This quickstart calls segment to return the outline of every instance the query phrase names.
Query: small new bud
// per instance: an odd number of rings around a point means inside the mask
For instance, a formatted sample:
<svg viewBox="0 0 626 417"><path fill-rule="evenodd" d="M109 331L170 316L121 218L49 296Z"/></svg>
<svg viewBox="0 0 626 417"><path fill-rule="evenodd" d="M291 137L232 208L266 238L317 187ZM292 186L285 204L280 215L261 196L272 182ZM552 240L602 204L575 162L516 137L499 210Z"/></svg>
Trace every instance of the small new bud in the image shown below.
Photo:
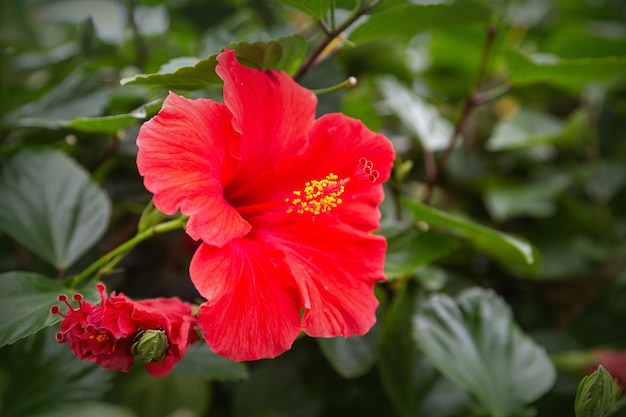
<svg viewBox="0 0 626 417"><path fill-rule="evenodd" d="M606 369L601 364L596 371L591 374L584 377L579 384L574 405L576 417L603 417L607 416L613 407L620 390L617 384Z"/></svg>
<svg viewBox="0 0 626 417"><path fill-rule="evenodd" d="M132 346L132 351L133 355L137 356L144 362L161 362L164 358L169 347L168 338L163 330L152 329L141 332L137 337L136 340Z"/></svg>

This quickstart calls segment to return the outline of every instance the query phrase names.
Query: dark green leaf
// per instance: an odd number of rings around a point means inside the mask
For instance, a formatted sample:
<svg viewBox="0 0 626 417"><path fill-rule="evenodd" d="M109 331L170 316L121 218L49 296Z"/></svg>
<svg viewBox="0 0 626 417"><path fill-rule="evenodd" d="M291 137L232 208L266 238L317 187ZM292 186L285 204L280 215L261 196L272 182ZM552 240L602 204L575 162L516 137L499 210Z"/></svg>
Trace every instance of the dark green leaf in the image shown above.
<svg viewBox="0 0 626 417"><path fill-rule="evenodd" d="M385 264L385 275L390 279L398 278L412 274L417 267L428 264L438 259L447 255L459 247L457 240L443 235L428 231L421 231L415 228L404 231L392 236L387 236L387 252Z"/></svg>
<svg viewBox="0 0 626 417"><path fill-rule="evenodd" d="M185 375L171 373L159 378L154 378L141 367L137 367L119 383L120 403L133 411L140 417L146 417L176 415L183 413L198 416L205 415L209 407L211 398L211 388L209 383L201 378Z"/></svg>
<svg viewBox="0 0 626 417"><path fill-rule="evenodd" d="M192 58L188 57L182 58L176 58L165 64L156 74L141 74L121 80L122 85L137 84L157 85L169 88L180 89L195 89L222 82L215 72L217 61L217 55L212 55L205 59ZM277 68L292 74L296 70L304 55L306 44L304 38L298 35L292 35L265 42L258 41L253 43L243 42L231 43L228 47L234 50L241 63L250 66L261 69Z"/></svg>
<svg viewBox="0 0 626 417"><path fill-rule="evenodd" d="M137 415L127 408L103 402L95 402L93 403L88 403L53 413L47 414L40 417L137 417Z"/></svg>
<svg viewBox="0 0 626 417"><path fill-rule="evenodd" d="M404 39L408 39L417 33L434 28L488 21L492 13L486 2L478 0L463 0L452 3L423 5L425 4L404 4L383 9L378 12L374 11L366 22L355 29L349 37L353 43L362 43L378 39L387 36L394 36Z"/></svg>
<svg viewBox="0 0 626 417"><path fill-rule="evenodd" d="M540 83L547 83L569 88L579 89L586 84L591 82L606 81L617 77L624 76L624 68L626 68L626 56L614 57L588 58L564 60L552 55L549 59L540 59L528 57L521 52L510 48L505 53L506 62L509 70L510 81L517 85Z"/></svg>
<svg viewBox="0 0 626 417"><path fill-rule="evenodd" d="M0 275L0 347L17 341L59 321L60 316L50 314L50 308L57 303L57 297L61 294L67 292L66 288L49 278L41 275L27 272L9 272Z"/></svg>
<svg viewBox="0 0 626 417"><path fill-rule="evenodd" d="M46 417L114 417L137 417L137 415L127 408L103 402L97 403L86 403L88 404L78 406L69 410L64 410L57 414L46 415Z"/></svg>
<svg viewBox="0 0 626 417"><path fill-rule="evenodd" d="M464 392L439 375L432 365L419 350L412 336L412 321L419 304L418 286L413 281L408 281L407 285L394 301L383 323L382 328L378 364L383 383L399 415L403 417L417 417L421 416L438 417L456 416L466 406L467 398Z"/></svg>
<svg viewBox="0 0 626 417"><path fill-rule="evenodd" d="M8 161L0 172L0 219L0 230L61 270L71 265L101 237L107 227L111 211L111 205L106 195L91 179L88 173L72 159L62 152L51 150L39 151L23 150Z"/></svg>
<svg viewBox="0 0 626 417"><path fill-rule="evenodd" d="M174 89L197 89L208 85L221 83L221 80L214 71L217 64L216 55L212 55L206 59L202 59L191 57L184 57L174 58L162 66L157 73L151 74L139 74L133 77L125 78L120 81L122 85L144 84L149 85L156 85Z"/></svg>
<svg viewBox="0 0 626 417"><path fill-rule="evenodd" d="M282 3L291 6L300 10L308 14L316 19L323 19L330 8L330 0L278 0Z"/></svg>
<svg viewBox="0 0 626 417"><path fill-rule="evenodd" d="M81 361L72 354L67 345L58 343L54 337L55 329L49 328L10 346L0 349L0 373L6 374L10 379L10 383L4 393L1 412L3 417L10 417L64 415L87 402L100 400L111 387L111 379L115 374L87 361Z"/></svg>
<svg viewBox="0 0 626 417"><path fill-rule="evenodd" d="M58 125L60 126L86 132L114 133L133 124L146 119L157 113L161 106L163 100L159 99L150 102L126 114L119 114L110 116L92 117L80 117L68 122L63 122Z"/></svg>
<svg viewBox="0 0 626 417"><path fill-rule="evenodd" d="M403 199L402 203L412 211L417 221L423 222L433 227L446 229L460 237L467 239L473 246L500 261L503 265L531 272L535 271L538 266L537 251L531 244L519 237L499 232L468 220L460 218L413 200Z"/></svg>
<svg viewBox="0 0 626 417"><path fill-rule="evenodd" d="M461 293L456 300L444 295L433 295L421 308L414 322L415 337L420 347L437 369L461 387L470 392L486 414L496 416L511 416L543 395L554 383L556 376L555 369L544 349L522 332L513 320L510 309L505 302L490 291L478 288L472 288Z"/></svg>
<svg viewBox="0 0 626 417"><path fill-rule="evenodd" d="M237 385L234 391L232 417L267 417L272 416L315 417L320 416L323 404L317 393L305 384L310 381L312 375L308 375L309 370L305 367L306 359L302 351L294 349L270 361L263 361L251 369L249 380Z"/></svg>
<svg viewBox="0 0 626 417"><path fill-rule="evenodd" d="M101 87L96 76L85 72L79 68L73 71L56 86L35 102L29 103L12 111L2 118L2 123L14 127L40 127L53 129L58 128L64 123L80 117L92 117L102 114L109 100L110 89Z"/></svg>
<svg viewBox="0 0 626 417"><path fill-rule="evenodd" d="M186 354L176 366L172 372L175 373L194 376L206 380L233 381L243 380L248 378L247 368L244 364L231 361L212 352L206 343L197 343L189 347Z"/></svg>
<svg viewBox="0 0 626 417"><path fill-rule="evenodd" d="M353 336L346 338L341 337L327 338L318 338L317 340L323 354L337 372L342 376L346 378L355 378L364 374L369 371L376 361L377 351L377 347L379 336L379 327L376 323L369 332L362 336Z"/></svg>

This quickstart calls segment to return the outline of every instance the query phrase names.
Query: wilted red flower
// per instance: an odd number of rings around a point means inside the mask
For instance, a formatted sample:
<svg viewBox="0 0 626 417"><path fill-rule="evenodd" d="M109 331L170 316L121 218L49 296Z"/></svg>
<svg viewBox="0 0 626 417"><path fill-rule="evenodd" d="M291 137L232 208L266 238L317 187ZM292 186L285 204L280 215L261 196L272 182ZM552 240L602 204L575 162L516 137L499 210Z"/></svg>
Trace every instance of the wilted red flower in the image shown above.
<svg viewBox="0 0 626 417"><path fill-rule="evenodd" d="M206 301L201 307L198 318L204 337L215 352L234 360L250 360L277 356L289 348L301 330L314 337L350 336L367 332L375 321L376 299L372 290L375 282L384 279L383 268L386 243L383 237L372 234L379 226L380 213L378 207L383 198L382 182L388 178L395 154L388 139L367 129L360 121L338 114L327 114L315 120L316 97L312 92L300 86L284 72L275 70L260 71L240 65L233 50L227 50L218 56L217 74L224 80L224 104L206 99L188 100L171 92L157 116L143 125L137 139L139 149L137 164L147 189L154 193L154 205L170 216L178 210L189 217L186 231L193 238L203 242L195 253L190 266L191 279Z"/></svg>
<svg viewBox="0 0 626 417"><path fill-rule="evenodd" d="M56 339L61 343L67 343L71 350L77 357L94 362L107 369L128 372L132 366L135 354L145 358L147 371L154 376L162 376L169 372L182 357L190 344L199 339L194 330L195 318L191 314L191 305L176 298L161 298L138 301L134 301L122 294L107 296L105 285L96 284L101 298L99 306L83 300L82 294L74 294L73 299L78 302L78 308L74 308L69 302L67 295L62 295L57 298L68 306L68 310L63 314L58 306L53 306L50 312L64 316ZM145 331L156 331L158 335L162 334L158 348L149 352L142 352L137 347L142 341Z"/></svg>

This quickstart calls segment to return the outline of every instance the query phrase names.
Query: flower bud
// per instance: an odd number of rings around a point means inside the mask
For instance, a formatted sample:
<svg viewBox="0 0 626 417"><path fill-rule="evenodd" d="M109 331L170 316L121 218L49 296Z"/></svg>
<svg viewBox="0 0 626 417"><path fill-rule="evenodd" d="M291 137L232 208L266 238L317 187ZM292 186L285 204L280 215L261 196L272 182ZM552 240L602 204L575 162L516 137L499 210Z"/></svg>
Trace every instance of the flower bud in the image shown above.
<svg viewBox="0 0 626 417"><path fill-rule="evenodd" d="M169 347L168 338L163 330L151 329L140 333L137 337L136 340L132 346L132 353L140 358L144 362L161 362L164 358Z"/></svg>
<svg viewBox="0 0 626 417"><path fill-rule="evenodd" d="M612 378L608 372L601 364L596 371L591 374L584 377L579 384L574 405L575 413L576 417L602 417L607 416L614 405L620 390L618 385Z"/></svg>

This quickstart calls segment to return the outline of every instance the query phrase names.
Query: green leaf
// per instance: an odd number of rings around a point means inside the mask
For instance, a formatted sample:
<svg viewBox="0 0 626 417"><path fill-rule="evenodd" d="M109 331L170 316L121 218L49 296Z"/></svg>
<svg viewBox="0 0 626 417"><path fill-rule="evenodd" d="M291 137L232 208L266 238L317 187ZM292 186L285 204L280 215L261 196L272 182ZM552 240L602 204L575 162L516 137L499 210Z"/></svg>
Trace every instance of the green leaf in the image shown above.
<svg viewBox="0 0 626 417"><path fill-rule="evenodd" d="M187 415L198 416L206 415L211 401L211 388L209 382L197 377L170 373L162 377L154 378L141 367L136 367L118 383L120 396L119 402L136 413L140 417Z"/></svg>
<svg viewBox="0 0 626 417"><path fill-rule="evenodd" d="M212 55L205 59L201 59L193 57L178 57L161 66L158 72L153 74L140 74L120 80L121 85L132 85L136 84L155 85L173 89L197 89L209 85L221 83L221 80L214 71L217 64L216 55Z"/></svg>
<svg viewBox="0 0 626 417"><path fill-rule="evenodd" d="M509 234L502 233L470 221L449 214L416 201L404 198L401 202L412 211L416 221L424 222L430 226L446 229L458 236L464 238L477 249L489 255L500 262L505 266L533 273L538 268L538 253L532 245L523 239Z"/></svg>
<svg viewBox="0 0 626 417"><path fill-rule="evenodd" d="M3 197L0 201L0 230L8 235L45 260L62 270L70 266L102 236L108 224L111 211L111 203L106 195L91 179L87 171L64 153L53 150L36 151L26 149L12 157L0 170L0 193Z"/></svg>
<svg viewBox="0 0 626 417"><path fill-rule="evenodd" d="M69 410L64 410L58 414L47 415L47 417L73 417L86 417L84 416L93 417L137 417L137 415L127 408L118 406L111 404L102 402L88 403Z"/></svg>
<svg viewBox="0 0 626 417"><path fill-rule="evenodd" d="M398 278L413 274L419 266L426 265L438 259L447 255L458 248L459 244L455 239L436 233L428 231L421 231L413 227L392 236L387 236L387 252L385 264L385 274L388 279Z"/></svg>
<svg viewBox="0 0 626 417"><path fill-rule="evenodd" d="M444 150L448 145L451 139L454 128L453 124L448 120L442 117L437 107L427 102L420 97L413 91L403 85L394 78L390 77L380 77L379 82L380 90L388 106L397 116L406 128L413 136L417 137L424 149L432 151Z"/></svg>
<svg viewBox="0 0 626 417"><path fill-rule="evenodd" d="M60 123L59 126L73 129L84 132L114 133L118 131L150 117L156 114L161 107L163 100L157 99L146 104L126 114L119 114L110 116L92 117L80 117L70 121Z"/></svg>
<svg viewBox="0 0 626 417"><path fill-rule="evenodd" d="M55 329L49 328L10 346L0 349L0 372L10 378L10 383L5 391L2 400L3 407L0 411L3 417L8 417L64 415L87 402L100 400L111 387L111 380L114 374L90 362L78 360L65 344L59 344L54 337Z"/></svg>
<svg viewBox="0 0 626 417"><path fill-rule="evenodd" d="M274 417L282 416L315 417L322 415L323 402L318 392L306 384L314 375L310 374L311 370L306 363L307 357L303 350L294 349L270 361L262 361L250 370L250 380L237 384L234 390L233 405L230 415L234 417ZM313 368L314 372L320 370Z"/></svg>
<svg viewBox="0 0 626 417"><path fill-rule="evenodd" d="M605 81L623 76L626 65L626 56L614 57L588 58L564 60L552 55L547 58L530 57L515 49L507 49L504 54L509 71L510 81L516 85L522 85L538 83L547 83L567 88L579 89L589 82Z"/></svg>
<svg viewBox="0 0 626 417"><path fill-rule="evenodd" d="M431 29L480 22L487 22L491 15L491 10L486 2L478 0L463 0L452 3L438 4L402 4L397 6L382 9L377 13L375 8L368 20L353 31L348 39L355 43L362 43L379 39L388 36L392 36L407 40L417 33Z"/></svg>
<svg viewBox="0 0 626 417"><path fill-rule="evenodd" d="M382 324L381 338L379 349L378 365L382 380L388 394L399 415L403 417L417 417L421 416L438 417L458 416L467 404L467 397L463 391L441 376L420 351L412 336L412 322L420 301L417 284L412 281L408 281L406 286L394 300L390 309Z"/></svg>
<svg viewBox="0 0 626 417"><path fill-rule="evenodd" d="M300 10L306 13L314 18L318 20L323 19L330 8L330 0L278 0L282 3L291 6Z"/></svg>
<svg viewBox="0 0 626 417"><path fill-rule="evenodd" d="M0 274L0 347L13 343L59 321L62 317L50 314L50 308L58 303L57 298L60 294L67 292L66 288L49 278L38 274L26 272L9 272Z"/></svg>
<svg viewBox="0 0 626 417"><path fill-rule="evenodd" d="M463 292L455 299L442 295L434 295L422 306L414 321L415 339L422 350L439 371L471 394L486 414L496 416L511 416L542 396L554 383L556 376L555 369L544 349L522 332L513 320L510 309L505 302L488 289L472 288Z"/></svg>
<svg viewBox="0 0 626 417"><path fill-rule="evenodd" d="M110 88L103 88L99 83L96 76L79 68L73 71L52 89L36 101L20 107L5 115L2 119L2 124L14 127L39 127L52 129L59 128L64 123L80 117L92 117L102 114L109 100Z"/></svg>
<svg viewBox="0 0 626 417"><path fill-rule="evenodd" d="M185 355L172 371L174 373L194 376L206 380L231 381L238 381L248 379L248 374L247 369L244 364L231 361L212 352L207 344L197 343L189 347Z"/></svg>
<svg viewBox="0 0 626 417"><path fill-rule="evenodd" d="M205 59L186 57L174 59L162 66L156 74L142 74L120 80L123 85L141 84L156 85L176 89L196 89L210 85L223 83L215 72L217 61L217 53ZM235 50L238 59L243 64L260 69L266 69L273 68L283 70L290 74L295 72L305 53L306 43L303 37L296 35L290 35L266 42L257 41L252 43L244 42L230 43L229 48Z"/></svg>
<svg viewBox="0 0 626 417"><path fill-rule="evenodd" d="M317 341L323 354L335 370L339 374L345 378L355 378L363 375L369 371L376 361L377 351L377 346L379 338L379 327L376 323L369 332L362 336L323 338L318 338Z"/></svg>
<svg viewBox="0 0 626 417"><path fill-rule="evenodd" d="M493 219L500 222L518 216L543 217L548 217L555 213L556 207L555 201L562 192L569 187L571 182L567 176L563 175L557 175L536 183L528 183L522 186L518 185L511 185L493 186L488 188L484 196L485 204Z"/></svg>
<svg viewBox="0 0 626 417"><path fill-rule="evenodd" d="M488 140L486 147L492 151L497 150L518 148L534 146L538 144L543 144L550 143L561 136L565 128L565 124L559 119L544 112L540 112L529 108L521 108L513 117L501 120L495 125L492 136Z"/></svg>

